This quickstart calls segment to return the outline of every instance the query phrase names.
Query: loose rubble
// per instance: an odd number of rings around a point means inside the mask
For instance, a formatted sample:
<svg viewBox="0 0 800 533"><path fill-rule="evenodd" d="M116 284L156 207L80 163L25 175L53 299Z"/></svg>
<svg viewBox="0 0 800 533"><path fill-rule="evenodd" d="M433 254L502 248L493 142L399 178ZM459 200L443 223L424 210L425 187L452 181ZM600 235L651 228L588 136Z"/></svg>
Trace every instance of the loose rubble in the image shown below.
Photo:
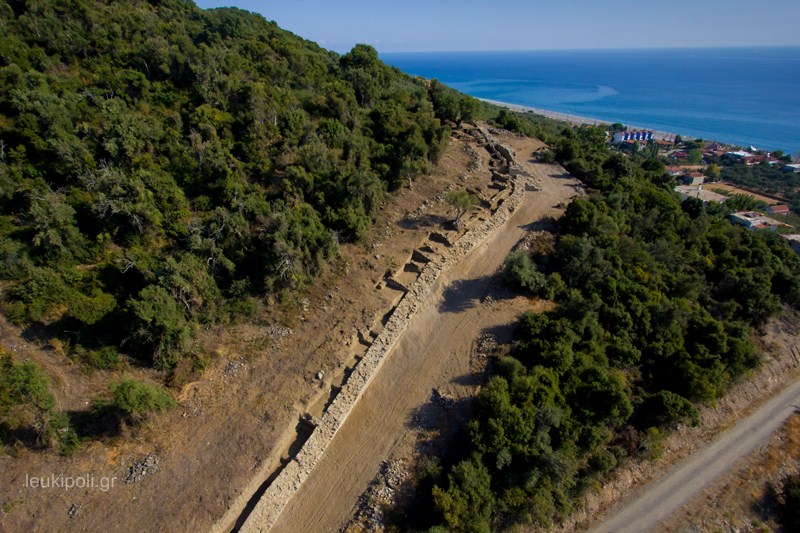
<svg viewBox="0 0 800 533"><path fill-rule="evenodd" d="M70 507L68 511L68 514L69 518L76 518L80 512L82 508L82 505L75 503L73 503Z"/></svg>
<svg viewBox="0 0 800 533"><path fill-rule="evenodd" d="M158 470L158 457L154 454L149 454L142 460L135 463L131 466L125 479L126 484L140 481L145 477L154 475Z"/></svg>
<svg viewBox="0 0 800 533"><path fill-rule="evenodd" d="M488 356L495 354L498 346L495 336L489 333L486 333L479 336L476 342L475 353L479 355Z"/></svg>
<svg viewBox="0 0 800 533"><path fill-rule="evenodd" d="M235 377L241 369L242 369L247 365L241 357L235 360L231 361L227 363L223 370L223 374L228 377Z"/></svg>
<svg viewBox="0 0 800 533"><path fill-rule="evenodd" d="M292 329L288 327L272 325L267 327L267 336L274 341L279 341L293 333Z"/></svg>
<svg viewBox="0 0 800 533"><path fill-rule="evenodd" d="M369 487L360 497L357 511L352 519L339 530L343 532L356 530L369 531L382 531L386 528L384 513L384 509L391 508L397 505L398 497L406 487L405 483L411 478L411 472L404 461L383 461L378 474Z"/></svg>

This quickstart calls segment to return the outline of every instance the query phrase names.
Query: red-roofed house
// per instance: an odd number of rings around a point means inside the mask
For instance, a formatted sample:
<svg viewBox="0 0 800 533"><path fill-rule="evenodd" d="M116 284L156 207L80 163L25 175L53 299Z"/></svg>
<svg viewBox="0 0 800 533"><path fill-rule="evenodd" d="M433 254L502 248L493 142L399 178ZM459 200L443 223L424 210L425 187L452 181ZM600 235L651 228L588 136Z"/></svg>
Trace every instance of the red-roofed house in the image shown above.
<svg viewBox="0 0 800 533"><path fill-rule="evenodd" d="M773 205L768 207L767 211L771 214L784 215L789 215L791 212L789 206L782 204Z"/></svg>
<svg viewBox="0 0 800 533"><path fill-rule="evenodd" d="M767 161L767 156L762 154L754 154L756 155L751 155L743 158L745 164L749 166L762 163Z"/></svg>
<svg viewBox="0 0 800 533"><path fill-rule="evenodd" d="M665 172L670 175L673 176L678 176L682 175L684 171L684 167L676 166L666 166L665 168Z"/></svg>

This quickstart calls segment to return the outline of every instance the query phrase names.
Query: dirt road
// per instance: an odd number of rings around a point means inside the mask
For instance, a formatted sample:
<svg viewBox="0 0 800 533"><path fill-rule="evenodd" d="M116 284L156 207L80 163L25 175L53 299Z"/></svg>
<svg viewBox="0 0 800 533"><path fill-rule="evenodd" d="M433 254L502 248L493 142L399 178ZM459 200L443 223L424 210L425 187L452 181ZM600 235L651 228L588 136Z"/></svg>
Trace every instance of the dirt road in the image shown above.
<svg viewBox="0 0 800 533"><path fill-rule="evenodd" d="M771 435L778 430L790 415L800 408L800 381L796 381L754 413L723 434L715 441L676 466L662 479L646 488L638 497L625 503L617 513L590 531L595 532L639 532L653 530L674 511L687 502L697 493L741 459L768 442Z"/></svg>
<svg viewBox="0 0 800 533"><path fill-rule="evenodd" d="M531 224L547 215L556 214L561 210L555 206L575 195L578 182L556 167L525 162L527 170L541 180L542 191L527 193L523 203L504 226L437 281L428 301L412 320L391 354L332 441L310 476L284 510L273 529L277 532L336 531L347 519L358 498L378 471L381 462L408 430L417 409L430 399L432 388L438 387L455 397L465 396L464 377L470 373L471 342L483 331L513 322L520 310L514 306L483 305L481 299L487 289L488 281L501 265L507 254ZM517 153L531 153L527 147L520 146Z"/></svg>

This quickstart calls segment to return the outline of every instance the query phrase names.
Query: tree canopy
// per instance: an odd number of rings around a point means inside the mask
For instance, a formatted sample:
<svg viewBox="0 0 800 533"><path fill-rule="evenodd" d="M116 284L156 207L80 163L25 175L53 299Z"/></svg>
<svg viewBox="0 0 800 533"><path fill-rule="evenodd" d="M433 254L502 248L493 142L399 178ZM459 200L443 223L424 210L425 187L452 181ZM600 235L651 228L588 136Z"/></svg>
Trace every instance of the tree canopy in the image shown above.
<svg viewBox="0 0 800 533"><path fill-rule="evenodd" d="M503 529L516 521L546 526L568 514L584 489L629 457L658 458L663 452L662 436L680 424L699 424L698 405L709 404L725 394L731 384L759 363L751 337L786 306L800 305L800 259L780 238L748 231L727 221L725 209L706 207L691 200L681 203L661 165L652 165L643 155L631 157L610 150L596 128L577 128L550 139L562 164L594 190L588 197L574 199L558 222L557 245L546 261L534 262L531 252L519 250L508 256L502 276L515 287L554 301L554 310L523 315L509 356L499 359L479 396L474 416L465 427L470 439L451 466L428 483L440 523L451 531L485 531Z"/></svg>
<svg viewBox="0 0 800 533"><path fill-rule="evenodd" d="M439 157L450 130L439 121L427 85L383 64L372 47L359 44L342 57L295 36L258 15L235 9L199 10L192 2L177 0L122 2L85 0L21 2L0 0L0 247L1 275L9 284L2 297L2 309L11 320L21 325L42 324L75 353L121 351L168 371L187 354L197 327L234 319L254 309L265 294L300 289L313 281L341 242L365 237L385 194L426 170Z"/></svg>

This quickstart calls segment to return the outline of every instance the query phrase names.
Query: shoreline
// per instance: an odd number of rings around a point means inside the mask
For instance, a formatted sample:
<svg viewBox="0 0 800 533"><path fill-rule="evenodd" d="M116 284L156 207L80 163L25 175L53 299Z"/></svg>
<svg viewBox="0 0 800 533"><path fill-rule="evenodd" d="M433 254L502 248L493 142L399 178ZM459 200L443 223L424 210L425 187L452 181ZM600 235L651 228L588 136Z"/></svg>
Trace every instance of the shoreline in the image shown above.
<svg viewBox="0 0 800 533"><path fill-rule="evenodd" d="M514 111L526 113L529 112L549 118L566 122L571 124L586 125L612 124L614 122L596 118L581 116L528 106L516 104L483 98L476 98L480 101L508 109ZM666 132L645 127L629 124L623 124L630 130L642 130L653 131L655 138L659 140L674 140L675 136L679 135L685 140L692 140L693 137L674 132Z"/></svg>

